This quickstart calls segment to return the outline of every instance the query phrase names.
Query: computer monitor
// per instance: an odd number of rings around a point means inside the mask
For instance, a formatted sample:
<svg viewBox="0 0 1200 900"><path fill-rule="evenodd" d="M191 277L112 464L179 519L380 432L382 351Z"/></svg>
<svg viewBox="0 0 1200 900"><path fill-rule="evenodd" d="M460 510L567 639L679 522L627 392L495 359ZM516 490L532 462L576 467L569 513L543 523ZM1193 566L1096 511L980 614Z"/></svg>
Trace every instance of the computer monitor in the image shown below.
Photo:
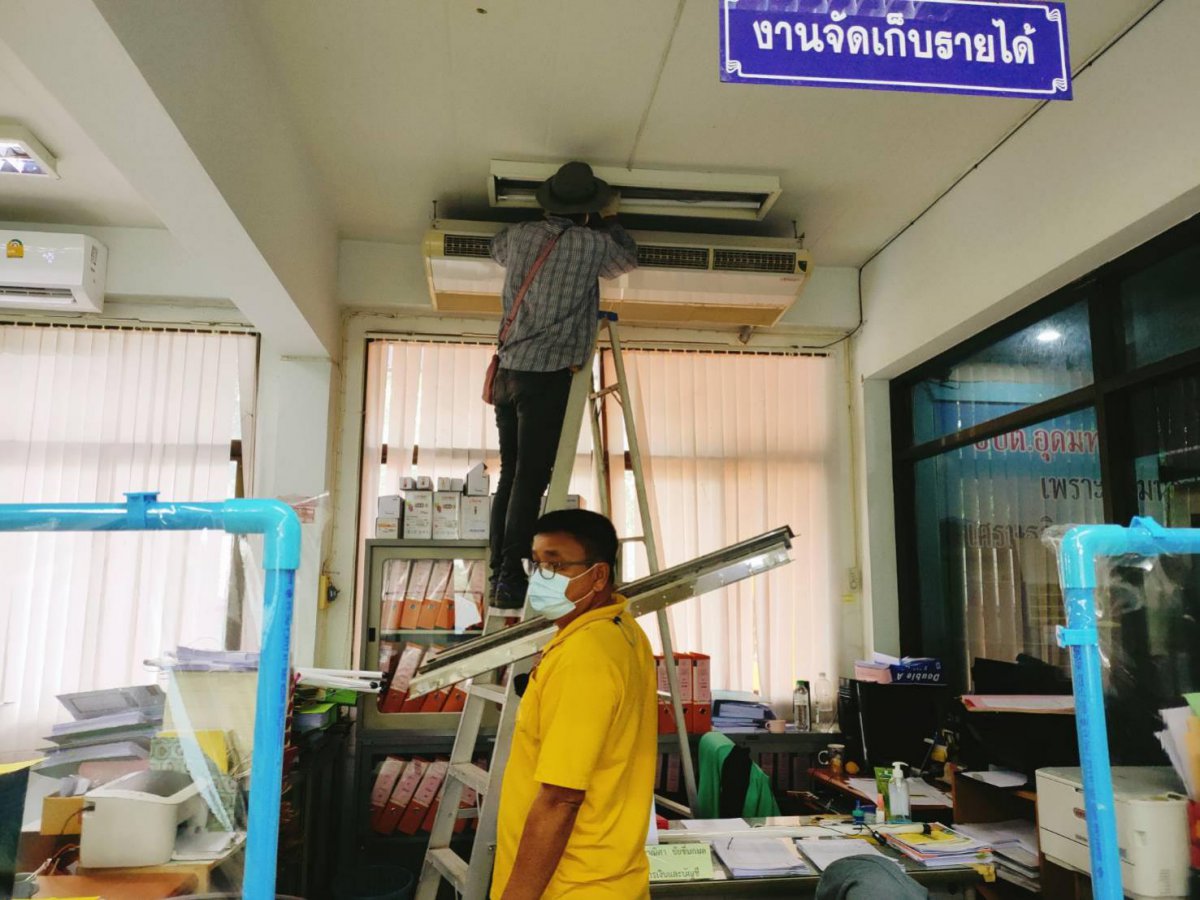
<svg viewBox="0 0 1200 900"><path fill-rule="evenodd" d="M952 695L949 686L921 684L887 684L844 678L840 683L838 721L846 742L848 757L871 769L890 766L898 760L915 768L922 766L930 747L928 742L945 722Z"/></svg>

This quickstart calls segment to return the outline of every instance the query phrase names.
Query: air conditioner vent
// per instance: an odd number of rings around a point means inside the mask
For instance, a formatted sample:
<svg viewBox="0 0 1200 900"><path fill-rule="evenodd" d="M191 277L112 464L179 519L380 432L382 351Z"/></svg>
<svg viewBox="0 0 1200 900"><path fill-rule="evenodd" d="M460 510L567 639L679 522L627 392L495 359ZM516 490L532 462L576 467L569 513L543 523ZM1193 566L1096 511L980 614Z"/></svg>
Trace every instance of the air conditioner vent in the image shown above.
<svg viewBox="0 0 1200 900"><path fill-rule="evenodd" d="M449 234L444 235L444 255L449 257L490 258L490 237L484 236Z"/></svg>
<svg viewBox="0 0 1200 900"><path fill-rule="evenodd" d="M796 268L796 254L790 252L720 249L713 250L713 269L717 271L758 272L780 274L793 274Z"/></svg>
<svg viewBox="0 0 1200 900"><path fill-rule="evenodd" d="M640 267L661 267L683 269L709 269L709 251L704 248L694 248L638 244L638 263Z"/></svg>
<svg viewBox="0 0 1200 900"><path fill-rule="evenodd" d="M69 289L40 287L34 286L10 286L0 285L0 297L12 297L31 300L44 299L54 301L70 301L74 299L73 292Z"/></svg>

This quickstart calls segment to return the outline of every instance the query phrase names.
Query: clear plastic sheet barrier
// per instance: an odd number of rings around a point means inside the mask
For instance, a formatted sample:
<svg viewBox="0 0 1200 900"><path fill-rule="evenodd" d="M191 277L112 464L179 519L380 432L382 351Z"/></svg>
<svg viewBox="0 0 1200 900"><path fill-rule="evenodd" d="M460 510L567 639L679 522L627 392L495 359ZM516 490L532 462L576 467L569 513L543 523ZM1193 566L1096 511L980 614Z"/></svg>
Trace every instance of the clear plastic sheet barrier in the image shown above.
<svg viewBox="0 0 1200 900"><path fill-rule="evenodd" d="M241 895L248 900L267 900L274 897L279 836L286 715L290 688L290 649L296 570L301 566L302 521L290 504L272 499L237 499L214 503L159 502L155 493L132 493L125 504L0 504L0 532L166 531L220 530L232 535L262 535L262 646L254 665L203 667L177 659L166 665L167 701L162 726L152 743L148 766L184 770L197 785L209 811L209 830L238 830L246 819L246 850ZM297 504L310 523L318 520L328 498L318 496ZM248 760L251 787L247 816L243 816L239 782L245 774ZM320 560L320 526L302 537L314 544L311 558ZM242 600L256 600L257 585L243 574ZM237 541L243 563L258 554L245 552L245 542ZM241 611L227 627L242 628ZM192 676L212 675L229 676L207 681ZM241 566L231 559L235 574Z"/></svg>
<svg viewBox="0 0 1200 900"><path fill-rule="evenodd" d="M1123 658L1120 646L1108 646L1106 622L1151 608L1178 611L1181 576L1193 566L1185 557L1200 553L1200 529L1166 529L1150 518L1135 518L1128 527L1112 525L1088 525L1049 529L1043 539L1056 552L1067 620L1058 630L1059 643L1070 651L1076 707L1076 722L1082 771L1094 896L1099 900L1120 900L1123 896L1106 720L1104 675L1122 678L1134 667ZM1161 617L1178 622L1179 616Z"/></svg>

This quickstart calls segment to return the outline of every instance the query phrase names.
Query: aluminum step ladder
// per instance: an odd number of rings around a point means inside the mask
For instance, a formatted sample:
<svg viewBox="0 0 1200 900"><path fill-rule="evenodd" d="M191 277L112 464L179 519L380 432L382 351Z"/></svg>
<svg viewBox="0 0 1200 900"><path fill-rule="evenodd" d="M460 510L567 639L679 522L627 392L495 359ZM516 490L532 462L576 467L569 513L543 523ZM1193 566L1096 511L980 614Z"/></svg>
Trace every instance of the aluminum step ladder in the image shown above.
<svg viewBox="0 0 1200 900"><path fill-rule="evenodd" d="M486 900L495 856L500 787L508 759L520 699L515 690L517 679L531 670L535 656L556 632L553 623L539 616L529 619L527 606L521 624L506 628L514 611L489 609L483 635L443 653L421 666L410 684L410 695L419 695L471 678L468 695L459 723L415 899L436 900L443 880L464 900ZM635 617L651 612L657 614L678 738L688 807L657 797L656 801L687 817L696 801L696 785L666 607L790 561L791 529L784 528L669 570L661 571L648 491L643 471L634 404L631 398L614 314L601 313L601 329L607 333L617 382L596 391L593 384L593 358L573 377L554 468L547 496L546 510L564 508L585 413L590 418L602 513L610 515L606 437L603 427L603 404L610 395L620 404L635 483L642 534L624 541L644 543L650 576L621 588ZM477 827L469 863L452 850L451 842L465 789L474 790L479 798ZM490 704L499 704L500 712L490 767L486 770L473 762L485 708Z"/></svg>

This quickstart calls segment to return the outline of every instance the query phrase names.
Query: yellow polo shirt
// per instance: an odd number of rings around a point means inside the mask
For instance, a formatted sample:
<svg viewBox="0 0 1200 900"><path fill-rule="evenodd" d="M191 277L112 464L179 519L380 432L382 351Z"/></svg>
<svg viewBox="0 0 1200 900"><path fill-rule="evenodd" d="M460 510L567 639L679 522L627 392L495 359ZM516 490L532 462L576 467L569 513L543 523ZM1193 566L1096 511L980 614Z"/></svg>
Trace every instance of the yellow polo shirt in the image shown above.
<svg viewBox="0 0 1200 900"><path fill-rule="evenodd" d="M573 621L546 646L521 701L500 800L496 854L491 897L499 900L509 882L527 816L542 783L585 791L585 798L557 869L542 897L578 900L638 900L649 897L649 869L644 850L653 796L654 771L657 758L657 682L652 651L644 632L626 611L625 598L615 597L616 603L588 612Z"/></svg>

